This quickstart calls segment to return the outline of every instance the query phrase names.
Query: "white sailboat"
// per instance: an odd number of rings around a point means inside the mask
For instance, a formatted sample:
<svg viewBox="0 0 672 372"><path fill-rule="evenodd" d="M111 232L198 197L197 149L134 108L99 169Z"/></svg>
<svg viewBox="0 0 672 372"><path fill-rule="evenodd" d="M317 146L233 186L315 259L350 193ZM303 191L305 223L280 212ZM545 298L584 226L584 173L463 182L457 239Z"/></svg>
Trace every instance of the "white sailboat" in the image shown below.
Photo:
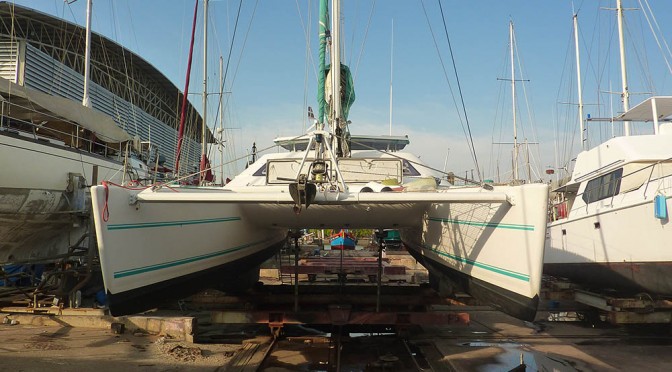
<svg viewBox="0 0 672 372"><path fill-rule="evenodd" d="M617 0L617 8L623 93L623 112L612 120L624 123L624 136L612 138L591 149L584 149L578 154L571 177L565 184L557 188L545 251L544 274L567 278L594 290L613 290L622 295L631 295L644 292L652 295L672 296L672 253L669 248L672 232L667 212L672 194L672 123L668 123L672 115L672 97L653 96L630 109L623 36L623 2ZM647 122L653 124L653 134L634 135L630 133L630 122ZM583 114L580 114L581 142L584 147ZM578 61L578 36L577 47L577 65ZM575 32L577 23L574 16Z"/></svg>
<svg viewBox="0 0 672 372"><path fill-rule="evenodd" d="M445 288L449 278L462 284L474 295L517 317L533 319L539 295L548 192L547 185L495 186L481 184L461 187L441 183L437 174L413 155L401 151L408 142L406 137L349 136L347 115L354 98L349 69L340 62L340 1L334 0L332 5L330 65L321 57L318 97L320 111L309 134L293 138L278 138L275 143L291 151L262 156L224 187L178 188L167 186L136 190L109 185L92 187L96 229L104 278L113 314L152 305L145 295L176 292L174 288L196 290L204 285L243 289L248 282L236 280L240 274L251 280L261 259L270 255L283 243L288 229L311 228L392 228L401 230L402 239L413 255L428 268L437 287ZM320 45L327 46L327 0L320 2ZM195 279L203 276L220 281L204 283Z"/></svg>
<svg viewBox="0 0 672 372"><path fill-rule="evenodd" d="M84 104L56 95L48 94L23 84L34 61L34 54L27 58L30 43L26 40L14 41L20 50L6 57L6 69L15 76L12 81L0 76L0 104L1 108L0 135L0 166L2 173L0 180L0 263L49 262L63 258L85 240L88 232L90 205L87 187L105 180L117 183L148 180L149 167L130 151L132 143L139 141L118 126L111 117L88 107L88 90L84 91ZM31 14L30 10L17 7L12 12ZM89 61L90 41L86 47L87 65ZM15 6L5 3L2 7ZM8 24L15 24L13 17ZM13 41L2 41L11 45Z"/></svg>

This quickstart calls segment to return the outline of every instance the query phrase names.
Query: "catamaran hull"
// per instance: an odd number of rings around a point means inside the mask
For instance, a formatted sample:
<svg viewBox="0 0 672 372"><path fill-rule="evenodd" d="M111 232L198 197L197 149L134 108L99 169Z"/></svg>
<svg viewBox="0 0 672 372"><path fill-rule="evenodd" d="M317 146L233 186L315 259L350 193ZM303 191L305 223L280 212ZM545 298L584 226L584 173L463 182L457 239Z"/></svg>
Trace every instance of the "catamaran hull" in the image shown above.
<svg viewBox="0 0 672 372"><path fill-rule="evenodd" d="M122 180L121 163L107 158L52 143L47 140L39 140L20 134L0 130L0 168L2 172L0 179L0 263L40 259L48 261L68 252L69 247L88 231L90 200L87 185L96 183L102 179L109 179L120 184Z"/></svg>
<svg viewBox="0 0 672 372"><path fill-rule="evenodd" d="M409 253L430 273L430 285L441 294L448 295L458 287L475 298L484 303L492 304L498 309L508 314L517 318L530 321L534 320L537 310L539 299L538 295L530 298L505 289L495 284L478 279L454 269L450 268L442 261L436 261L425 255L419 254L420 250L416 248L409 249ZM408 247L412 247L412 243L406 243Z"/></svg>
<svg viewBox="0 0 672 372"><path fill-rule="evenodd" d="M141 190L134 190L110 185L92 187L93 211L103 279L108 296L110 310L113 315L120 315L149 309L169 300L182 298L206 288L219 288L227 290L243 291L253 284L254 280L241 280L241 276L253 275L261 263L272 256L285 242L287 230L258 228L242 215L239 204L228 204L157 200L145 203L134 202ZM209 192L205 189L177 189L166 193L180 192L189 193Z"/></svg>
<svg viewBox="0 0 672 372"><path fill-rule="evenodd" d="M672 251L669 246L672 241L672 228L667 220L655 219L653 197L643 202L636 203L617 208L601 208L600 213L559 220L549 224L545 251L544 274L566 278L573 282L598 290L609 289L623 295L629 295L645 292L653 295L672 296ZM672 206L668 198L666 202L669 211Z"/></svg>
<svg viewBox="0 0 672 372"><path fill-rule="evenodd" d="M548 187L539 183L519 186L496 186L495 191L507 193L513 203L474 203L470 204L448 203L434 204L423 218L423 230L401 229L402 240L412 255L427 268L432 278L439 281L446 280L457 285L477 299L520 319L533 320L536 313L541 283L547 207Z"/></svg>

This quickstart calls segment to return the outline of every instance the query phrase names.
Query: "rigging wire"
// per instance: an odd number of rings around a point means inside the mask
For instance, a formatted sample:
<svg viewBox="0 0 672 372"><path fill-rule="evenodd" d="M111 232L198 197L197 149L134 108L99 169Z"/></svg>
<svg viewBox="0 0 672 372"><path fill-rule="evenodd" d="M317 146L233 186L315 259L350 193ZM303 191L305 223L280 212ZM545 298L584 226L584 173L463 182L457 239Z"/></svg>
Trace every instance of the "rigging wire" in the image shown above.
<svg viewBox="0 0 672 372"><path fill-rule="evenodd" d="M368 38L368 34L371 23L372 18L375 7L376 1L374 0L372 4L364 34L361 47L355 65L355 70L353 76L353 86L357 81L357 77L361 59L364 53L365 44ZM354 32L353 34L353 40L354 38Z"/></svg>
<svg viewBox="0 0 672 372"><path fill-rule="evenodd" d="M441 0L437 0L439 6L445 34L447 40L451 58L455 77L458 89L459 95L468 133L468 137L469 141L479 180L482 180L481 174L481 170L479 165L476 153L470 126L469 121L459 77L457 70L453 51L448 33L447 28L445 17L441 3ZM424 9L424 1L423 3L423 11Z"/></svg>
<svg viewBox="0 0 672 372"><path fill-rule="evenodd" d="M303 19L302 14L300 10L300 5L297 0L296 1L297 9L303 32L304 30L304 39L310 51L310 39L309 32L310 28L306 24ZM313 59L313 53L309 53L310 62L313 67L314 74L316 81L318 78L318 73L315 61ZM309 12L310 14L310 9Z"/></svg>
<svg viewBox="0 0 672 372"><path fill-rule="evenodd" d="M523 94L525 102L529 124L532 134L533 141L538 141L537 132L534 119L534 115L527 90L527 84L525 84L526 80L523 79L524 71L515 33L513 34L514 42L515 54L518 65L518 69L521 75ZM532 181L532 171L536 171L536 179L540 179L541 175L540 164L536 164L536 167L532 168L527 160L526 162L530 171L528 174L528 181ZM524 125L521 125L521 131L526 143L526 150L528 161L530 157L529 143L527 140L526 129ZM536 155L538 159L541 159L539 150L539 146L536 146Z"/></svg>
<svg viewBox="0 0 672 372"><path fill-rule="evenodd" d="M310 57L311 53L311 37L306 40L305 56L304 77L303 107L304 110L307 110L308 106L308 97L309 83L310 81L309 76L309 72L311 65L311 61ZM312 24L312 11L311 13L312 6L311 5L312 1L308 0L308 21L306 26L302 22L302 27L306 35L311 35L308 25ZM306 132L306 124L309 119L309 115L305 115L301 114L302 120L301 119L302 126L302 132ZM297 10L302 21L300 8L298 0L296 0Z"/></svg>
<svg viewBox="0 0 672 372"><path fill-rule="evenodd" d="M668 58L672 53L666 39L662 38L665 49L664 51L657 34L662 33L662 32L648 1L649 0L644 0L646 7L642 4L642 0L639 0L640 7L645 10L643 12L658 47L660 51L663 56L664 60L669 72L672 74L672 67ZM651 18L652 19L648 18L650 13ZM655 24L655 30L653 29Z"/></svg>

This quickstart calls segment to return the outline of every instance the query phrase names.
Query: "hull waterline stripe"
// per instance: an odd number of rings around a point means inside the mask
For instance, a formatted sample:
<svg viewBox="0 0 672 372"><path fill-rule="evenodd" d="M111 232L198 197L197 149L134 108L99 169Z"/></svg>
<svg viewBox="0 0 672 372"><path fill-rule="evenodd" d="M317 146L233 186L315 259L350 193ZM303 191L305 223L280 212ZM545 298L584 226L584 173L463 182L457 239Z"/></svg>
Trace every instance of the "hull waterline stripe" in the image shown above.
<svg viewBox="0 0 672 372"><path fill-rule="evenodd" d="M512 224L508 224L488 222L469 221L452 219L446 218L430 217L427 219L431 222L442 222L454 224L459 225L463 225L485 227L498 228L520 230L530 231L534 231L535 229L533 225Z"/></svg>
<svg viewBox="0 0 672 372"><path fill-rule="evenodd" d="M266 240L250 243L249 243L219 251L188 258L173 261L159 264L151 265L143 267L119 271L114 273L113 275L115 279L149 272L182 265L224 255L233 253L249 247L263 243L269 240Z"/></svg>
<svg viewBox="0 0 672 372"><path fill-rule="evenodd" d="M153 222L130 224L108 224L107 227L108 230L114 230L135 229L144 228L167 227L202 224L235 221L241 220L241 217L228 217L224 218L203 219L195 220L173 221L157 222Z"/></svg>
<svg viewBox="0 0 672 372"><path fill-rule="evenodd" d="M446 257L455 261L466 264L493 272L516 279L518 279L527 282L531 281L529 275L520 273L479 262L445 252L432 248L422 246L422 248L433 252L440 256Z"/></svg>

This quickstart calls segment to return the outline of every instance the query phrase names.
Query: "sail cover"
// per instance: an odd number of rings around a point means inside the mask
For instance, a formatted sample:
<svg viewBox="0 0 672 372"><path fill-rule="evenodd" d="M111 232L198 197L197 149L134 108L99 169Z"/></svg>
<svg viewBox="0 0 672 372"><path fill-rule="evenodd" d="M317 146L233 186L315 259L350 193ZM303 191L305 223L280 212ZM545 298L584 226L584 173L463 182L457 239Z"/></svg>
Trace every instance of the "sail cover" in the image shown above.
<svg viewBox="0 0 672 372"><path fill-rule="evenodd" d="M351 72L348 66L341 64L341 92L340 92L342 108L342 119L347 120L350 109L355 100L355 96L354 85ZM325 74L326 78L325 83L325 92L327 97L330 97L331 87L331 81L329 73L330 71L330 65L325 67Z"/></svg>
<svg viewBox="0 0 672 372"><path fill-rule="evenodd" d="M118 126L111 117L103 113L84 106L79 102L65 98L44 93L37 90L16 84L4 78L0 78L0 93L5 100L18 104L27 108L36 105L56 116L78 124L96 134L97 138L109 143L116 143L128 141L134 139L131 135ZM16 102L16 98L29 101L23 104ZM11 110L20 109L13 107Z"/></svg>

